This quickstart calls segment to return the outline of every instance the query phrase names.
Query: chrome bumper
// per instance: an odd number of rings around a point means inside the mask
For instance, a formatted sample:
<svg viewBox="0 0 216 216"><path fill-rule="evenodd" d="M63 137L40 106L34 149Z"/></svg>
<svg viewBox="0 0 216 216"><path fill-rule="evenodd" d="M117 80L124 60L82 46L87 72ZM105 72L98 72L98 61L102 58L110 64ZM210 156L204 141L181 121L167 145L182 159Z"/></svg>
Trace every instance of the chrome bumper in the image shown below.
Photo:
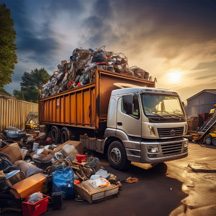
<svg viewBox="0 0 216 216"><path fill-rule="evenodd" d="M184 138L181 138L183 139L177 141L173 141L153 142L147 142L149 141L142 142L138 142L128 141L123 144L125 144L127 156L130 161L148 163L157 163L166 161L171 160L173 160L185 157L188 155L188 140ZM151 153L152 149L154 149L153 152L152 151Z"/></svg>

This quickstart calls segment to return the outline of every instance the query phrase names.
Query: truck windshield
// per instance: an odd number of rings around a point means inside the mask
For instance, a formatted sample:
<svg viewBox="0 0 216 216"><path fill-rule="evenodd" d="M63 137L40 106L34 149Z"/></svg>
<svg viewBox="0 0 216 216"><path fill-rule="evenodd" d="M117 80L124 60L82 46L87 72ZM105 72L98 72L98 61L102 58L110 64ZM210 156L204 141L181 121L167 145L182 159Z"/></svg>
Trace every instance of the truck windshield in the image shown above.
<svg viewBox="0 0 216 216"><path fill-rule="evenodd" d="M171 117L183 117L184 115L178 96L169 95L157 94L149 94L145 93L141 95L142 103L144 111L144 113L148 116L152 116Z"/></svg>

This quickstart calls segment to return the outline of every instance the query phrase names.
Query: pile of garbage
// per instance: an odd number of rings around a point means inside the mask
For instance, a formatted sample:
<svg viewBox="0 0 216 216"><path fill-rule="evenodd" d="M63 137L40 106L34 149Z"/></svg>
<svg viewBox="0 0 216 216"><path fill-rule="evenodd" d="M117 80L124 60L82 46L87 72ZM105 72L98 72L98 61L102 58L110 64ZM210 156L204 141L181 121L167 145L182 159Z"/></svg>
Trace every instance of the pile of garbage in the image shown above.
<svg viewBox="0 0 216 216"><path fill-rule="evenodd" d="M71 199L79 201L87 201L90 203L118 194L121 185L116 176L104 169L100 164L100 160L96 157L84 153L81 145L79 141L68 141L62 144L57 145L53 143L52 139L42 132L36 131L32 134L28 134L15 128L7 128L0 136L0 208L13 207L22 210L22 215L39 215L47 211L48 204L52 205L53 209L61 209L62 203L64 199Z"/></svg>
<svg viewBox="0 0 216 216"><path fill-rule="evenodd" d="M91 49L83 49L75 48L69 61L64 60L59 64L57 65L57 69L50 78L46 84L42 86L41 95L42 98L56 94L66 90L78 87L94 82L95 78L95 72L97 68L100 69L116 73L118 73L136 77L141 79L152 80L152 78L146 71L141 68L135 66L131 67L128 66L128 59L124 54L120 53L115 53L111 51L105 51L104 47L95 50Z"/></svg>

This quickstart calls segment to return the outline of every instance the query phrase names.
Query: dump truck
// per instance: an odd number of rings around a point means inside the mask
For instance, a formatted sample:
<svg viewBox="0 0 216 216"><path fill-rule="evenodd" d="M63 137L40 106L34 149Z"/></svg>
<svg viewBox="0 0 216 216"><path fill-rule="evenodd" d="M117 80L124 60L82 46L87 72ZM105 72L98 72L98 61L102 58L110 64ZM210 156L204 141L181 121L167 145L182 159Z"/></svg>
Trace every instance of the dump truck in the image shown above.
<svg viewBox="0 0 216 216"><path fill-rule="evenodd" d="M45 98L41 98L39 102L39 118L40 124L45 125L47 131L56 143L64 142L69 139L79 140L85 149L92 150L106 155L111 166L117 169L123 170L127 168L131 161L136 162L155 164L170 160L181 158L187 156L188 152L188 141L184 136L187 132L187 123L184 108L180 99L177 93L172 91L155 88L155 82L126 75L103 70L97 69L95 73L95 81L87 85L71 89Z"/></svg>

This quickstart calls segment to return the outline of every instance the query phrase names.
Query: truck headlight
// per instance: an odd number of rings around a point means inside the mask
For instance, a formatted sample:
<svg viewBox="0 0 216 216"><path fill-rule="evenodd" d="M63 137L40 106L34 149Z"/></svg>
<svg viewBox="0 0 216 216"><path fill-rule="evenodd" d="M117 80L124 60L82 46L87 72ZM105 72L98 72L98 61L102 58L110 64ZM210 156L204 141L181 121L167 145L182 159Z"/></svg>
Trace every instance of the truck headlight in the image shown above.
<svg viewBox="0 0 216 216"><path fill-rule="evenodd" d="M154 127L150 125L148 125L149 131L150 131L150 135L152 135L156 136L156 133Z"/></svg>
<svg viewBox="0 0 216 216"><path fill-rule="evenodd" d="M148 152L151 153L158 153L159 152L159 148L157 146L153 147L155 146L148 146Z"/></svg>
<svg viewBox="0 0 216 216"><path fill-rule="evenodd" d="M188 141L187 141L185 142L184 142L183 146L184 144L184 148L188 148Z"/></svg>

